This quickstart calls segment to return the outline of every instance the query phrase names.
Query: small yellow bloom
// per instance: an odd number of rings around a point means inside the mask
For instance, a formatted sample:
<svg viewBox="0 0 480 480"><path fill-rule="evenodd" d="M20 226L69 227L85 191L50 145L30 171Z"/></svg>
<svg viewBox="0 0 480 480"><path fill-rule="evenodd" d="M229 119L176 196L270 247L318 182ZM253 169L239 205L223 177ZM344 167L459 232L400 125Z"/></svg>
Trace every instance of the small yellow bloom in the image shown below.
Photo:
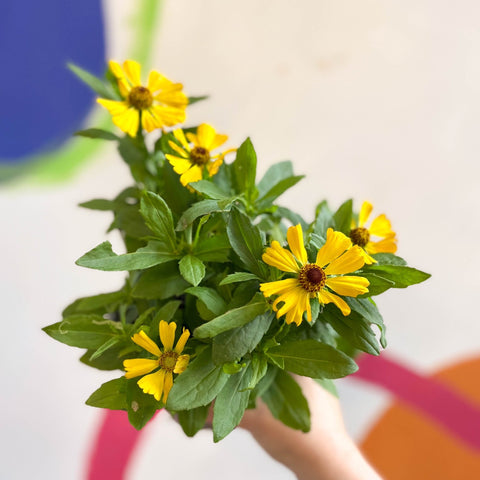
<svg viewBox="0 0 480 480"><path fill-rule="evenodd" d="M169 141L169 145L179 156L168 154L165 155L177 174L181 175L180 180L185 187L189 183L198 181L202 179L205 168L210 176L215 175L227 154L237 149L231 149L215 155L211 155L211 151L223 145L228 139L228 135L217 134L216 130L209 124L204 123L198 126L196 134L188 132L185 134L182 129L177 129L172 132L181 145L181 147L173 141Z"/></svg>
<svg viewBox="0 0 480 480"><path fill-rule="evenodd" d="M128 379L139 376L143 376L137 383L144 393L153 395L157 401L160 401L163 392L163 402L166 403L168 396L173 384L173 373L179 374L186 370L189 360L189 355L181 355L190 334L189 331L184 329L174 349L174 344L176 325L174 322L168 323L162 320L159 324L159 333L161 342L163 346L163 353L156 343L152 341L143 330L133 336L131 340L157 358L151 359L141 358L124 360L123 364L126 371L125 376ZM150 373L158 368L156 372Z"/></svg>
<svg viewBox="0 0 480 480"><path fill-rule="evenodd" d="M133 137L137 134L140 123L147 132L166 126L173 126L185 121L186 116L185 111L188 101L187 97L182 91L183 85L179 83L174 83L156 71L151 71L148 78L147 86L142 86L140 77L141 69L140 64L132 60L126 60L123 64L123 69L117 62L109 61L110 70L117 79L120 92L124 100L118 101L99 98L97 102L106 108L112 116L112 122L123 131Z"/></svg>
<svg viewBox="0 0 480 480"><path fill-rule="evenodd" d="M308 263L307 253L304 245L301 225L288 228L287 238L290 251L280 246L279 242L275 241L266 250L262 257L264 262L284 272L290 272L296 274L295 278L288 278L283 280L260 284L260 289L266 297L278 295L273 303L273 307L277 312L277 319L284 315L287 324L294 323L301 325L304 312L307 312L307 321L312 322L310 298L317 298L320 304L334 303L341 311L344 316L349 315L351 310L349 306L339 295L354 297L368 292L369 281L365 277L344 275L356 271L364 265L365 261L361 248L357 246L352 246L351 240L342 233L329 228L325 245L319 249L315 263ZM277 305L283 301L283 306L278 309Z"/></svg>
<svg viewBox="0 0 480 480"><path fill-rule="evenodd" d="M397 241L395 232L391 229L391 224L387 217L383 214L376 217L371 223L369 228L365 227L373 208L372 204L364 200L359 214L358 223L352 222L352 229L350 233L350 237L353 243L361 247L365 250L364 256L367 264L377 263L369 254L384 253L395 253L397 250ZM377 240L372 240L371 236L379 238Z"/></svg>

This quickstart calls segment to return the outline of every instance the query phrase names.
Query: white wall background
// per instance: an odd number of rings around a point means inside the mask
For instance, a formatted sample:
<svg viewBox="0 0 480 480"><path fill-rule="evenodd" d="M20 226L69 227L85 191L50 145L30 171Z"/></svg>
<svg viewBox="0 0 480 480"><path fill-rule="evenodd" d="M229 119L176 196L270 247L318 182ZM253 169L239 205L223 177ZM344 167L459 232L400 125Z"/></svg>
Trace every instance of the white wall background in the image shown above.
<svg viewBox="0 0 480 480"><path fill-rule="evenodd" d="M399 253L411 264L432 273L434 278L422 285L387 293L378 301L388 327L389 354L424 373L479 352L480 325L477 310L480 224L478 119L480 108L480 5L473 0L445 1L318 0L288 1L169 0L166 4L154 51L153 67L182 82L190 95L209 93L213 98L191 108L189 121L193 124L207 120L229 135L234 146L250 134L258 153L260 174L276 161L292 158L297 172L309 176L282 200L310 218L316 203L326 196L334 207L352 195L359 206L365 198L390 217L399 237ZM112 197L129 182L128 174L113 150L107 148L72 182L47 188L23 184L3 187L0 192L2 272L0 286L4 329L0 361L2 384L0 399L0 479L82 479L90 442L99 422L99 411L82 404L91 392L115 374L94 371L77 362L81 352L50 340L39 328L58 320L62 308L74 298L116 288L123 276L74 267L74 259L105 239L104 233L110 216L77 208L76 204L94 197ZM228 468L228 479L294 478L262 453L245 432L237 432L215 447L207 433L189 441L163 413L149 428L129 470L129 480L193 475L198 479L224 478ZM349 429L360 439L379 410L388 404L388 396L357 381L345 380L339 384ZM105 1L111 54L120 61L127 47L131 1Z"/></svg>

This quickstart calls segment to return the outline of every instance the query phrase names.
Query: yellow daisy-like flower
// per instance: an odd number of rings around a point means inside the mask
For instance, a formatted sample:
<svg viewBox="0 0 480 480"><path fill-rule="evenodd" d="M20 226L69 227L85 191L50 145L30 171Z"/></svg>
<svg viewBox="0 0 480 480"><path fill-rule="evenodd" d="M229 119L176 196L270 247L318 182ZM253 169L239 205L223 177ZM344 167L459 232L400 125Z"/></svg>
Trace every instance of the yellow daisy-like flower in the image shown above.
<svg viewBox="0 0 480 480"><path fill-rule="evenodd" d="M152 341L143 330L138 333L133 335L132 340L138 345L156 357L155 359L140 358L124 360L123 364L126 371L125 376L128 379L144 375L137 383L144 393L153 395L157 401L160 401L163 392L163 402L166 403L168 396L173 384L173 373L180 374L186 370L189 360L189 355L181 355L190 334L189 331L184 329L174 349L174 344L176 325L174 322L168 323L162 320L159 324L159 333L161 342L163 346L163 353L156 343ZM156 372L150 373L158 368Z"/></svg>
<svg viewBox="0 0 480 480"><path fill-rule="evenodd" d="M142 85L140 76L141 66L137 61L127 60L123 64L123 68L115 61L109 61L109 68L117 79L120 92L124 100L118 101L99 98L97 102L106 108L112 116L112 122L123 131L133 137L137 134L140 123L147 132L166 126L173 126L185 121L186 115L185 110L189 100L182 91L183 87L182 83L174 83L161 74L155 71L151 71L148 78L147 86Z"/></svg>
<svg viewBox="0 0 480 480"><path fill-rule="evenodd" d="M318 251L315 263L308 263L307 253L303 241L303 234L300 224L288 229L287 238L290 251L280 246L279 242L275 241L266 250L262 257L264 262L284 272L290 272L296 274L295 278L288 278L283 280L260 284L260 289L266 297L278 295L273 303L273 307L279 319L283 314L287 324L294 323L301 325L304 312L307 312L307 321L312 322L310 298L317 298L321 304L334 303L341 311L344 316L350 315L350 306L338 295L354 297L368 292L369 281L365 277L343 275L356 271L364 265L365 261L361 248L357 246L352 246L351 240L342 233L328 228L326 243ZM276 308L283 301L283 306Z"/></svg>
<svg viewBox="0 0 480 480"><path fill-rule="evenodd" d="M373 208L372 204L364 200L359 214L358 223L352 222L352 229L350 233L350 238L354 244L359 246L367 252L364 254L366 264L377 263L369 254L384 253L394 253L397 251L396 238L396 233L392 230L390 220L383 214L377 216L371 223L370 227L366 228L365 225L367 223ZM379 238L377 240L372 240L371 236Z"/></svg>
<svg viewBox="0 0 480 480"><path fill-rule="evenodd" d="M181 175L180 179L181 183L185 186L189 183L198 181L202 179L205 168L209 176L215 175L227 154L237 149L230 149L212 156L211 152L225 143L228 139L227 135L218 134L214 128L208 124L204 123L198 126L196 134L188 132L185 134L182 129L177 129L172 132L181 145L181 147L173 141L169 141L170 146L179 156L168 154L165 155L177 174Z"/></svg>

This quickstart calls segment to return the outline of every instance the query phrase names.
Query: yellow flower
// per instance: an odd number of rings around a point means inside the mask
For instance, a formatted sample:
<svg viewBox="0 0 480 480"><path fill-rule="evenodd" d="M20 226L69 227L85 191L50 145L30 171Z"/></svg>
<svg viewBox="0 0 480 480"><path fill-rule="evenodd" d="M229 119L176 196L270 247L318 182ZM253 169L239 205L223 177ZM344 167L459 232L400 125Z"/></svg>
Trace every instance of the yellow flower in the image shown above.
<svg viewBox="0 0 480 480"><path fill-rule="evenodd" d="M140 358L124 360L123 364L126 371L125 377L128 379L144 375L137 383L144 393L153 395L158 402L163 394L163 402L166 403L170 391L173 384L173 373L179 374L186 370L189 360L189 355L181 355L187 340L190 334L189 331L184 329L174 349L173 347L175 338L176 322L168 323L162 320L159 324L159 333L161 342L163 346L163 352L148 336L144 331L133 335L132 340L138 345L156 357L155 359ZM157 372L149 373L158 368Z"/></svg>
<svg viewBox="0 0 480 480"><path fill-rule="evenodd" d="M372 204L364 200L359 214L358 223L352 222L352 229L350 233L350 237L353 243L363 248L366 252L364 254L366 264L377 263L369 254L382 253L395 253L397 249L397 241L395 232L391 229L391 224L387 217L383 214L376 217L371 223L369 228L365 227L373 208ZM372 241L371 236L379 238Z"/></svg>
<svg viewBox="0 0 480 480"><path fill-rule="evenodd" d="M183 122L186 116L185 111L188 101L187 97L182 91L183 85L179 83L174 83L156 71L150 71L147 86L142 86L140 77L141 69L140 64L132 60L126 60L123 64L123 68L116 62L110 60L109 65L111 71L117 79L120 92L124 100L120 101L109 100L100 98L96 101L106 108L112 116L112 122L123 131L133 137L137 134L141 118L141 125L148 132L167 126L173 126Z"/></svg>
<svg viewBox="0 0 480 480"><path fill-rule="evenodd" d="M202 179L205 168L210 176L216 175L225 155L237 149L230 149L221 153L212 156L211 151L223 145L228 139L228 135L217 134L216 130L209 124L204 123L198 126L196 135L187 131L186 136L181 128L173 131L174 136L180 142L181 147L173 141L169 141L170 147L177 152L179 156L168 154L165 155L177 174L181 175L180 179L181 183L185 186L189 183L198 181Z"/></svg>
<svg viewBox="0 0 480 480"><path fill-rule="evenodd" d="M353 245L349 238L342 233L328 228L326 243L318 251L315 263L308 263L307 253L304 245L301 225L288 228L287 238L290 251L280 246L279 242L275 241L266 250L262 257L264 262L284 272L290 272L296 274L295 278L288 278L283 280L260 284L260 289L266 297L279 295L272 304L278 318L285 314L286 324L295 323L299 326L306 310L308 322L312 321L310 298L317 298L321 304L334 303L341 311L344 316L349 315L351 310L349 306L339 295L354 297L368 292L369 281L365 277L343 275L355 271L362 267L365 263L361 248ZM277 305L283 301L283 306L278 310Z"/></svg>

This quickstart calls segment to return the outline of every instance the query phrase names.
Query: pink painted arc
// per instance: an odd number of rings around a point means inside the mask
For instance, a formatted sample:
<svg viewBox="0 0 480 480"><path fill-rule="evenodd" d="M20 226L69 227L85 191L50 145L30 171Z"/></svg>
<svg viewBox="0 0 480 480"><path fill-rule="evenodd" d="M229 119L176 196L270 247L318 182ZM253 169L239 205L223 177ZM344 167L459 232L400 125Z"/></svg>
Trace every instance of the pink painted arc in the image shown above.
<svg viewBox="0 0 480 480"><path fill-rule="evenodd" d="M378 357L363 355L356 360L360 370L354 374L354 378L360 379L376 385L385 389L394 395L399 400L420 411L426 416L442 426L473 449L480 450L480 408L449 387L434 379L424 377L394 361L383 353Z"/></svg>

